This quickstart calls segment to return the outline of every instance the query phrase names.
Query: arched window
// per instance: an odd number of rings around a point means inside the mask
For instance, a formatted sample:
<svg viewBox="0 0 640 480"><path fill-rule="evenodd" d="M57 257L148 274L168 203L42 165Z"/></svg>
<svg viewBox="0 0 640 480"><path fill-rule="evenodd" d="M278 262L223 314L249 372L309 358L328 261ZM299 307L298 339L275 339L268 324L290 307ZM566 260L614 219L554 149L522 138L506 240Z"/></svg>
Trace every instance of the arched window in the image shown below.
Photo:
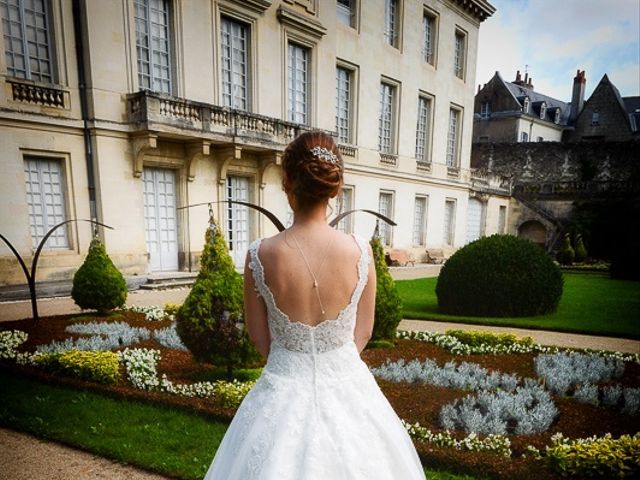
<svg viewBox="0 0 640 480"><path fill-rule="evenodd" d="M554 122L555 124L559 124L560 122L561 113L561 109L560 108L556 108L555 110L554 117Z"/></svg>
<svg viewBox="0 0 640 480"><path fill-rule="evenodd" d="M543 119L545 118L546 114L546 103L544 102L543 101L540 107L540 118Z"/></svg>
<svg viewBox="0 0 640 480"><path fill-rule="evenodd" d="M529 113L529 108L530 102L528 97L525 97L523 103L523 105L522 109L523 113Z"/></svg>

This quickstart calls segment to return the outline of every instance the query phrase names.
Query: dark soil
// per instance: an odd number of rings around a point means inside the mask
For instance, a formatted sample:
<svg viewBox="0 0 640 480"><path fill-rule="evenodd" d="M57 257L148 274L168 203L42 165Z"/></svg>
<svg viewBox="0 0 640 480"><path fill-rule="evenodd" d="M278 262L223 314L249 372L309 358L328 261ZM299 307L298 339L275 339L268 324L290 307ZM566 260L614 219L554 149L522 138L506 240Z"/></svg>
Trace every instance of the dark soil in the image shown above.
<svg viewBox="0 0 640 480"><path fill-rule="evenodd" d="M543 449L550 441L550 436L559 431L566 437L577 438L610 433L615 437L640 431L640 418L621 414L613 410L582 404L571 399L555 397L554 400L560 414L548 432L532 436L511 436L513 458L509 459L490 453L460 451L449 448L439 448L417 441L416 446L424 464L454 472L484 475L501 479L540 480L559 478L541 462L520 457L528 444ZM372 348L363 352L362 358L370 366L380 366L388 360L434 359L440 366L449 361L478 363L488 369L517 374L522 377L534 377L533 354L487 355L457 356L433 344L412 340L397 340L395 348ZM194 411L217 420L230 421L235 411L214 404L210 399L187 398L154 392L146 392L133 388L124 377L115 385L101 385L73 378L54 376L35 368L16 366L14 362L0 361L0 367L32 376L43 381L97 391L120 398L124 397ZM399 416L411 423L417 422L435 432L440 431L438 419L441 407L472 392L425 385L401 384L378 380L380 387ZM0 329L19 329L29 333L29 339L19 350L32 352L36 345L75 336L63 330L69 324L92 319L104 321L126 321L135 326L143 326L149 329L165 328L170 322L149 322L140 313L124 312L117 315L95 318L85 315L73 315L44 317L37 324L30 320L3 322ZM216 367L196 362L190 353L167 349L152 339L134 346L159 349L162 359L158 365L159 375L165 373L174 382L190 382L192 378L200 377ZM626 386L640 386L640 365L627 362L624 377L615 381ZM464 438L465 434L461 431L456 437Z"/></svg>

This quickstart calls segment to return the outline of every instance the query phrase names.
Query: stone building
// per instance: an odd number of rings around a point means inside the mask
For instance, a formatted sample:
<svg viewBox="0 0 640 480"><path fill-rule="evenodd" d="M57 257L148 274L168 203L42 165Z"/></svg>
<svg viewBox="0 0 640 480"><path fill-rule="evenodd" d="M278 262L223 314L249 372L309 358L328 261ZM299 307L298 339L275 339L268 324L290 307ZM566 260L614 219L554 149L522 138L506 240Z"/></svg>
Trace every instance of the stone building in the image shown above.
<svg viewBox="0 0 640 480"><path fill-rule="evenodd" d="M474 105L474 121L473 142L518 142L541 141L560 141L564 130L569 123L571 112L571 104L550 97L534 90L531 77L526 74L523 80L519 70L513 82L505 81L498 72L477 92ZM584 85L574 83L574 90L581 85L584 96Z"/></svg>
<svg viewBox="0 0 640 480"><path fill-rule="evenodd" d="M274 212L283 222L291 216L281 188L281 154L287 143L302 131L313 127L336 133L346 164L346 188L333 210L363 208L380 211L398 222L396 228L381 227L387 248L407 250L420 261L429 247L449 253L476 236L505 228L507 195L489 195L489 180L472 178L470 167L476 61L479 25L496 10L484 0L0 0L0 43L5 54L0 59L0 157L2 161L0 231L28 258L49 228L65 220L94 218L114 228L101 230L109 254L124 274L144 276L154 271L196 271L208 218L207 202L234 200L254 202ZM39 262L38 280L69 279L84 259L93 231L88 223L70 223L51 236ZM240 206L215 202L213 212L223 225L236 265L242 264L249 241L276 232L266 218ZM0 247L0 284L24 283L18 264L4 244ZM341 222L340 229L369 237L375 228L374 217L360 213Z"/></svg>

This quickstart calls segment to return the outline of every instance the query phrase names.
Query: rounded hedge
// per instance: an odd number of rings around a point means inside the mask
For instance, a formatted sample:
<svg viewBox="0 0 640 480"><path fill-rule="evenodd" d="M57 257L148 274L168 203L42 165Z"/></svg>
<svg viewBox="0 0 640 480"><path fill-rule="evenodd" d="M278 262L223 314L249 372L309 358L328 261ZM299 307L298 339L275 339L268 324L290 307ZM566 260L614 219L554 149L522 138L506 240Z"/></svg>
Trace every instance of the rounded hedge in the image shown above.
<svg viewBox="0 0 640 480"><path fill-rule="evenodd" d="M436 293L440 311L447 314L475 316L515 317L540 315L556 311L563 291L563 279L559 268L541 248L529 241L509 235L494 235L476 240L457 251L443 266L436 287Z"/></svg>
<svg viewBox="0 0 640 480"><path fill-rule="evenodd" d="M83 309L96 309L100 314L104 314L110 310L121 307L125 304L128 292L126 282L122 274L115 266L107 254L104 246L99 239L95 238L91 242L87 256L84 262L74 275L71 295L76 304Z"/></svg>
<svg viewBox="0 0 640 480"><path fill-rule="evenodd" d="M385 259L385 255L384 248L379 237L375 236L370 242L372 249L376 272L376 291L374 323L371 340L371 342L385 340L391 341L395 339L397 327L402 318L402 302L395 283L388 269Z"/></svg>

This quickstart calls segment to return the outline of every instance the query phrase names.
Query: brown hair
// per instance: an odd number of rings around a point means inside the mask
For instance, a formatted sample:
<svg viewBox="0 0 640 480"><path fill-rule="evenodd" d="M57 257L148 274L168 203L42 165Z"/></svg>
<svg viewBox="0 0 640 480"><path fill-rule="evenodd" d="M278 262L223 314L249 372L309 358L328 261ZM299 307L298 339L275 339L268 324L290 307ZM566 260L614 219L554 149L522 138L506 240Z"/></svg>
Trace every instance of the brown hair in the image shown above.
<svg viewBox="0 0 640 480"><path fill-rule="evenodd" d="M342 158L336 144L331 136L321 131L310 131L301 134L287 146L284 152L282 166L288 180L288 186L298 202L298 206L303 210L313 206L320 202L336 196L342 187L344 167ZM315 147L325 148L336 156L337 161L333 162L315 155L310 151Z"/></svg>

